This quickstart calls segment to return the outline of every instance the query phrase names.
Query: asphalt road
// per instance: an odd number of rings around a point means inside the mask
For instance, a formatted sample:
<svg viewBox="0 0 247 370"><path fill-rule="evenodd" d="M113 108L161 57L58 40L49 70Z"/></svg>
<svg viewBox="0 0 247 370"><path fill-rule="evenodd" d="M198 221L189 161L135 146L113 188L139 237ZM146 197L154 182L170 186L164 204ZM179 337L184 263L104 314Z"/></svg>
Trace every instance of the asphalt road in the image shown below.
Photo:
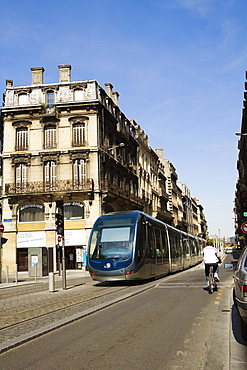
<svg viewBox="0 0 247 370"><path fill-rule="evenodd" d="M203 270L197 267L192 270L157 281L155 287L61 328L0 355L1 369L94 369L148 369L188 369L192 370L205 369L229 369L229 333L232 317L231 312L232 308L231 295L232 270L221 270L221 288L211 296L205 288Z"/></svg>

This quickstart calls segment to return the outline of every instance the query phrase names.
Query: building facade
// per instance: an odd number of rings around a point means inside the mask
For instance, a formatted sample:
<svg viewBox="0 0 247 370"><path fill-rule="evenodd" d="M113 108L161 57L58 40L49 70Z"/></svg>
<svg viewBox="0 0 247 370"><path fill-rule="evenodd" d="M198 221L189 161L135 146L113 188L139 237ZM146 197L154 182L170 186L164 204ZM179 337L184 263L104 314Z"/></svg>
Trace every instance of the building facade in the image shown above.
<svg viewBox="0 0 247 370"><path fill-rule="evenodd" d="M245 83L245 87L243 105L242 115L241 132L236 134L239 135L238 146L239 151L237 165L238 175L239 173L238 180L236 185L235 204L235 209L234 207L235 215L235 233L238 241L238 245L243 249L247 242L247 105L246 101L247 95L247 80ZM246 81L247 79L247 71L246 73Z"/></svg>
<svg viewBox="0 0 247 370"><path fill-rule="evenodd" d="M59 259L55 226L56 200L63 197L64 203L66 268L81 268L88 239L92 226L97 217L107 212L138 209L177 227L183 227L183 213L182 190L176 186L177 176L174 167L155 152L149 145L147 136L137 123L128 119L120 109L118 102L119 94L113 91L113 86L107 82L104 89L94 80L71 81L71 65L59 65L59 83L44 84L44 68L31 68L32 80L30 85L14 86L12 80L6 80L6 90L1 115L2 163L2 222L5 229L4 236L7 240L2 249L2 262L13 271L16 265L19 271L29 271L32 275L38 260L40 268L39 275L58 270Z"/></svg>

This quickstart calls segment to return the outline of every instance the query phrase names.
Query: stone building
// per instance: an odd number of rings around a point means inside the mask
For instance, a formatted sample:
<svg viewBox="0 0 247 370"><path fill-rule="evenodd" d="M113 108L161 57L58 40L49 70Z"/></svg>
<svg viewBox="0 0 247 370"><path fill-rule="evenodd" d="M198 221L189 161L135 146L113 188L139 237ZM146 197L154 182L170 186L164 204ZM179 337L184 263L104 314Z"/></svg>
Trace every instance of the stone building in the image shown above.
<svg viewBox="0 0 247 370"><path fill-rule="evenodd" d="M59 65L59 83L44 84L44 68L32 68L32 84L24 86L13 86L13 80L6 80L6 90L2 113L2 125L1 134L3 138L2 158L3 172L2 197L2 220L5 227L5 236L8 240L3 247L2 260L12 271L17 262L18 270L31 270L37 258L42 269L39 274L45 274L57 268L57 250L54 246L58 243L55 228L56 199L63 197L65 213L65 246L66 258L73 254L73 264L67 258L67 267L81 268L83 250L86 246L90 230L96 218L103 213L120 210L141 209L152 215L154 204L156 210L166 205L163 199L165 193L159 185L159 178L164 181L156 155L149 147L145 134L135 122L130 122L119 109L118 100L119 94L112 90L113 86L107 82L105 91L95 80L77 81L71 82L71 65Z"/></svg>
<svg viewBox="0 0 247 370"><path fill-rule="evenodd" d="M176 171L171 163L163 158L149 146L148 137L137 123L128 119L120 109L118 101L119 95L110 83L105 84L105 90L94 80L71 81L71 65L59 65L59 83L44 84L44 68L31 68L32 80L30 85L14 86L12 80L7 80L3 106L1 112L2 166L2 221L5 229L4 236L7 240L2 249L2 261L13 271L17 263L19 271L27 270L33 275L35 264L39 263L40 268L38 273L44 275L51 271L58 269L58 241L55 226L56 200L63 197L64 203L66 268L81 268L90 231L96 218L104 213L136 209L141 210L170 224L183 229L183 217L182 190L176 185L177 177Z"/></svg>
<svg viewBox="0 0 247 370"><path fill-rule="evenodd" d="M237 169L239 174L238 179L236 186L235 203L235 209L234 207L235 215L235 233L238 241L238 245L243 249L246 244L247 240L247 190L247 99L247 81L245 83L245 87L243 105L242 115L241 130L237 135L239 136L238 145L239 152L238 154ZM247 71L246 72L246 80L247 80Z"/></svg>

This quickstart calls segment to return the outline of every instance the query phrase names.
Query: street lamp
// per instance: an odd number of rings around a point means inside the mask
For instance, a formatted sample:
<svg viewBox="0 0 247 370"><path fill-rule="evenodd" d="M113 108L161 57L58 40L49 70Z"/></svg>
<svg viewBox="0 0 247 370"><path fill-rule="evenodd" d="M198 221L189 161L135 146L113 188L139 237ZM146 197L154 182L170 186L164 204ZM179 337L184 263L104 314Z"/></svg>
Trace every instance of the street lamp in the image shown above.
<svg viewBox="0 0 247 370"><path fill-rule="evenodd" d="M107 148L108 151L121 147L125 147L125 143L121 142L120 144L112 147Z"/></svg>
<svg viewBox="0 0 247 370"><path fill-rule="evenodd" d="M239 132L235 133L235 135L240 136L247 136L247 133L237 133Z"/></svg>

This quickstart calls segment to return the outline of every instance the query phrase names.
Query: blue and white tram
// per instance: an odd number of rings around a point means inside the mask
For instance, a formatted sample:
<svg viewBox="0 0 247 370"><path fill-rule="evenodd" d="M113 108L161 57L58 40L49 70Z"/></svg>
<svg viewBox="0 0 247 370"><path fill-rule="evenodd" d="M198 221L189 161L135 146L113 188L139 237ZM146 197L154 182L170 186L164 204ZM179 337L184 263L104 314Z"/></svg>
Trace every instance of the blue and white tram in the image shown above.
<svg viewBox="0 0 247 370"><path fill-rule="evenodd" d="M202 261L202 250L205 245L205 240L188 234L147 215L140 211L130 211L128 212L119 212L106 214L98 218L93 226L89 240L87 258L88 269L93 280L104 281L138 280L154 278L162 276L188 268Z"/></svg>

